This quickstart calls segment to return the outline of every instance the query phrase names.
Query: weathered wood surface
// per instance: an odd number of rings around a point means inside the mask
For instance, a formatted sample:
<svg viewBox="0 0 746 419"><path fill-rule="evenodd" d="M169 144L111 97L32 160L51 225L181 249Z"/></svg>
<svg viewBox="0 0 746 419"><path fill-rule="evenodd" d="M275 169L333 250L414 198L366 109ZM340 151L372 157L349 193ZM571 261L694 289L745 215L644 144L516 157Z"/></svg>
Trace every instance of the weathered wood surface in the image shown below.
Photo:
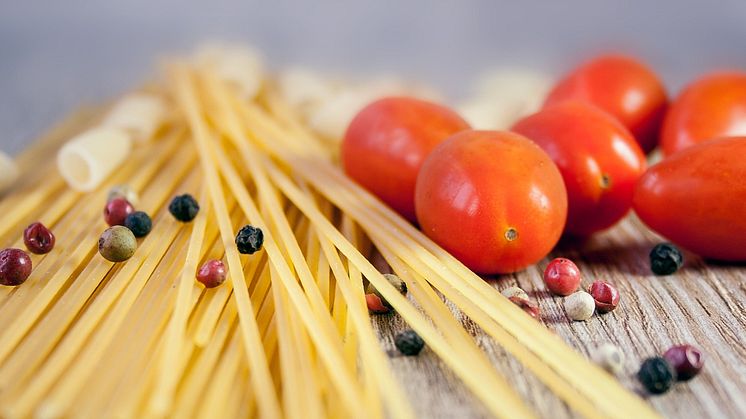
<svg viewBox="0 0 746 419"><path fill-rule="evenodd" d="M525 290L540 306L543 323L572 347L586 355L601 343L611 342L621 347L626 357L623 374L619 377L626 387L641 394L666 418L746 418L746 302L746 267L706 263L694 255L686 254L686 265L674 275L663 277L653 275L649 268L648 251L662 239L645 228L633 215L619 225L583 243L561 243L550 257L567 257L576 262L582 271L584 287L597 278L616 284L621 294L621 303L614 312L595 316L585 322L573 322L565 316L561 298L553 296L543 287L542 273L548 259L521 273L488 279L494 287L501 290L516 284ZM396 372L402 380L419 414L423 417L458 418L487 416L485 411L433 353L425 350L418 358L392 356ZM707 356L705 367L700 375L689 382L677 385L663 396L646 396L635 378L636 369L645 358L660 354L672 344L691 343L701 348ZM573 413L546 388L468 318L454 311L500 371L514 383L517 390L536 410L539 416L547 418L573 417ZM397 315L377 317L376 325L383 342L394 355L393 335L406 327Z"/></svg>

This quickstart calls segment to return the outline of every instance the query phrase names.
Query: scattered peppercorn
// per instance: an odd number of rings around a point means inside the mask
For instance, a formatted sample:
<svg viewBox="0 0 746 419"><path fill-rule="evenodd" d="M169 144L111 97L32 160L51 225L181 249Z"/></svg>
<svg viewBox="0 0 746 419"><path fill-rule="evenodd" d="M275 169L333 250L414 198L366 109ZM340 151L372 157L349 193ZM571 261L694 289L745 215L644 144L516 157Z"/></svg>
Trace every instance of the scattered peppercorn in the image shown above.
<svg viewBox="0 0 746 419"><path fill-rule="evenodd" d="M133 206L126 200L122 198L115 198L108 202L104 210L104 219L109 226L119 225L120 226L124 225L126 217L135 211Z"/></svg>
<svg viewBox="0 0 746 419"><path fill-rule="evenodd" d="M224 263L219 260L209 260L199 268L196 278L201 283L207 288L213 288L222 284L226 278L226 269Z"/></svg>
<svg viewBox="0 0 746 419"><path fill-rule="evenodd" d="M261 229L254 227L250 225L246 225L239 230L235 239L236 244L239 252L243 254L252 254L260 250L262 247L264 239L263 233Z"/></svg>
<svg viewBox="0 0 746 419"><path fill-rule="evenodd" d="M100 254L106 259L112 262L121 262L130 258L134 253L137 247L137 242L135 237L131 230L123 226L113 226L104 231L100 237L98 243L98 249Z"/></svg>
<svg viewBox="0 0 746 419"><path fill-rule="evenodd" d="M578 291L567 297L564 301L565 310L567 314L572 320L581 321L588 320L593 314L595 307L595 302L592 296L586 292L582 291Z"/></svg>
<svg viewBox="0 0 746 419"><path fill-rule="evenodd" d="M676 372L670 363L664 357L653 357L644 361L637 374L638 379L647 390L653 394L660 394L664 393L670 389L676 378Z"/></svg>
<svg viewBox="0 0 746 419"><path fill-rule="evenodd" d="M118 198L122 198L134 205L137 205L139 200L138 194L131 188L127 185L118 185L111 188L108 193L107 199L107 203L114 199Z"/></svg>
<svg viewBox="0 0 746 419"><path fill-rule="evenodd" d="M193 220L198 213L200 208L196 200L190 194L185 194L174 197L169 205L169 211L178 221L185 222L189 222Z"/></svg>
<svg viewBox="0 0 746 419"><path fill-rule="evenodd" d="M671 275L683 266L683 256L681 252L677 247L670 243L659 243L650 251L650 260L652 272L657 275Z"/></svg>
<svg viewBox="0 0 746 419"><path fill-rule="evenodd" d="M368 305L369 311L379 314L384 314L389 312L393 309L390 304L376 288L371 282L366 288L366 301ZM383 274L384 278L403 295L406 295L408 290L405 282L399 277L393 274Z"/></svg>
<svg viewBox="0 0 746 419"><path fill-rule="evenodd" d="M45 254L51 251L54 247L56 239L53 233L45 226L40 222L34 222L25 229L23 234L24 242L29 251L36 254Z"/></svg>
<svg viewBox="0 0 746 419"><path fill-rule="evenodd" d="M543 279L548 289L554 294L562 296L568 296L577 290L581 281L581 273L577 266L571 260L564 258L556 258L549 263L544 272Z"/></svg>
<svg viewBox="0 0 746 419"><path fill-rule="evenodd" d="M672 366L676 372L678 381L686 381L697 375L704 366L704 357L701 351L697 348L691 345L678 345L672 347L665 352L663 356Z"/></svg>
<svg viewBox="0 0 746 419"><path fill-rule="evenodd" d="M538 305L529 300L529 299L518 296L513 296L508 299L512 302L522 309L522 310L535 319L540 320L540 313Z"/></svg>
<svg viewBox="0 0 746 419"><path fill-rule="evenodd" d="M596 311L599 313L606 313L614 310L618 305L620 298L619 293L615 287L607 282L598 279L591 284L588 290L595 302Z"/></svg>
<svg viewBox="0 0 746 419"><path fill-rule="evenodd" d="M32 262L28 254L22 250L14 248L0 250L0 285L11 286L16 286L24 283L31 273L32 269Z"/></svg>
<svg viewBox="0 0 746 419"><path fill-rule="evenodd" d="M137 238L143 237L149 234L152 228L152 221L148 214L142 211L135 211L127 216L124 223L125 227L129 228Z"/></svg>
<svg viewBox="0 0 746 419"><path fill-rule="evenodd" d="M509 299L512 297L517 297L525 299L529 299L528 295L524 290L519 287L515 286L513 286L501 291L501 294L505 297Z"/></svg>
<svg viewBox="0 0 746 419"><path fill-rule="evenodd" d="M418 355L424 347L425 342L416 332L410 329L400 333L395 336L395 345L401 353L407 356L411 356Z"/></svg>
<svg viewBox="0 0 746 419"><path fill-rule="evenodd" d="M605 343L593 350L591 357L594 362L609 372L616 375L622 373L624 361L624 356L620 349L617 346L610 343Z"/></svg>

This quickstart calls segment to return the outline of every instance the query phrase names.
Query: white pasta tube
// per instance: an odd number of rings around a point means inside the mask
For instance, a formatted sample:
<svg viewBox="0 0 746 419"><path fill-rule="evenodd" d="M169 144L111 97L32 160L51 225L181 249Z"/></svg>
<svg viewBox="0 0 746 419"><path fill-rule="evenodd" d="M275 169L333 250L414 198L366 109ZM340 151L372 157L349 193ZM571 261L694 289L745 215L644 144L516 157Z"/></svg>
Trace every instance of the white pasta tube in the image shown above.
<svg viewBox="0 0 746 419"><path fill-rule="evenodd" d="M336 89L333 82L308 69L300 68L293 68L282 71L277 78L279 93L289 105L305 114L308 111L316 108L322 103L328 100L332 97Z"/></svg>
<svg viewBox="0 0 746 419"><path fill-rule="evenodd" d="M73 138L62 147L58 153L57 158L58 168L61 174L71 188L80 191L92 191L128 157L132 146L132 141L127 132L119 128L109 127L95 127Z"/></svg>
<svg viewBox="0 0 746 419"><path fill-rule="evenodd" d="M2 193L11 187L17 179L19 175L19 171L17 166L12 158L0 150L0 193Z"/></svg>
<svg viewBox="0 0 746 419"><path fill-rule="evenodd" d="M136 142L144 142L150 140L165 120L167 111L166 105L160 97L151 94L141 93L134 93L124 97L116 103L112 109L108 112L101 125L107 127L119 128L130 133Z"/></svg>
<svg viewBox="0 0 746 419"><path fill-rule="evenodd" d="M244 46L209 44L198 48L195 57L196 65L212 69L218 77L238 88L244 99L250 100L255 98L262 86L264 75L264 65L263 60L259 52Z"/></svg>

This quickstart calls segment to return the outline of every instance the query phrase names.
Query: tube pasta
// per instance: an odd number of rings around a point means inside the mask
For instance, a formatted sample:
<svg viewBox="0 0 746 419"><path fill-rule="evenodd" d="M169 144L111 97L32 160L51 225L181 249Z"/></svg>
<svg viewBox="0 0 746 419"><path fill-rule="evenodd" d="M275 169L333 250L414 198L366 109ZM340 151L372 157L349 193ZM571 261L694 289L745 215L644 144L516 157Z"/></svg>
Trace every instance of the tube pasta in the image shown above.
<svg viewBox="0 0 746 419"><path fill-rule="evenodd" d="M141 143L148 141L153 138L158 129L162 126L165 121L167 110L166 105L162 99L156 95L143 93L130 94L119 100L107 114L101 124L102 127L109 127L123 130L130 134L135 142Z"/></svg>
<svg viewBox="0 0 746 419"><path fill-rule="evenodd" d="M17 166L11 157L4 153L5 152L0 151L0 193L2 193L13 185L19 175L19 171Z"/></svg>
<svg viewBox="0 0 746 419"><path fill-rule="evenodd" d="M92 191L128 157L132 146L132 140L126 132L118 128L104 127L98 127L85 132L72 139L61 148L57 156L57 162L60 173L67 182L69 186L76 190L87 192Z"/></svg>

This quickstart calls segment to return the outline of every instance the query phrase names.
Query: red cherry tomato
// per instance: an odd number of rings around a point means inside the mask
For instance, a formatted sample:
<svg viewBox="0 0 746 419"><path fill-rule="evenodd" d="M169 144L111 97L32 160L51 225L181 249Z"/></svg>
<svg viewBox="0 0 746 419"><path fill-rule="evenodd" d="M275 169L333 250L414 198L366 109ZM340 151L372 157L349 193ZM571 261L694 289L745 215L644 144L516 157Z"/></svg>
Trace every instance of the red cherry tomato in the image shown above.
<svg viewBox="0 0 746 419"><path fill-rule="evenodd" d="M561 172L567 189L569 205L566 232L577 235L588 235L611 226L623 217L630 208L635 183L645 169L645 156L629 132L615 118L592 106L578 101L568 101L545 109L518 122L512 130L533 140L547 152Z"/></svg>
<svg viewBox="0 0 746 419"><path fill-rule="evenodd" d="M740 72L721 72L711 74L701 78L686 87L671 105L665 118L661 138L661 146L665 155L670 155L678 151L703 141L719 137L746 135L746 73Z"/></svg>
<svg viewBox="0 0 746 419"><path fill-rule="evenodd" d="M416 212L423 232L474 271L487 274L515 272L545 257L557 242L563 229L567 211L567 197L560 173L547 155L540 148L524 137L514 133L490 131L468 131L456 134L436 148L425 161L417 180L416 193Z"/></svg>
<svg viewBox="0 0 746 419"><path fill-rule="evenodd" d="M424 159L434 147L456 132L469 129L469 125L457 114L444 106L412 98L399 97L381 99L370 104L357 114L348 128L342 145L341 156L343 166L346 174L377 196L399 213L411 221L415 221L414 192L417 174Z"/></svg>
<svg viewBox="0 0 746 419"><path fill-rule="evenodd" d="M550 93L544 106L550 106L566 100L579 100L591 103L614 116L634 135L639 144L646 153L657 145L659 131L666 107L667 99L665 89L656 74L644 64L630 57L618 55L603 55L583 64L558 83Z"/></svg>
<svg viewBox="0 0 746 419"><path fill-rule="evenodd" d="M683 247L704 257L728 261L746 261L746 162L746 136L710 141L690 147L667 158L647 171L639 181L634 194L634 209L642 221L655 231Z"/></svg>

